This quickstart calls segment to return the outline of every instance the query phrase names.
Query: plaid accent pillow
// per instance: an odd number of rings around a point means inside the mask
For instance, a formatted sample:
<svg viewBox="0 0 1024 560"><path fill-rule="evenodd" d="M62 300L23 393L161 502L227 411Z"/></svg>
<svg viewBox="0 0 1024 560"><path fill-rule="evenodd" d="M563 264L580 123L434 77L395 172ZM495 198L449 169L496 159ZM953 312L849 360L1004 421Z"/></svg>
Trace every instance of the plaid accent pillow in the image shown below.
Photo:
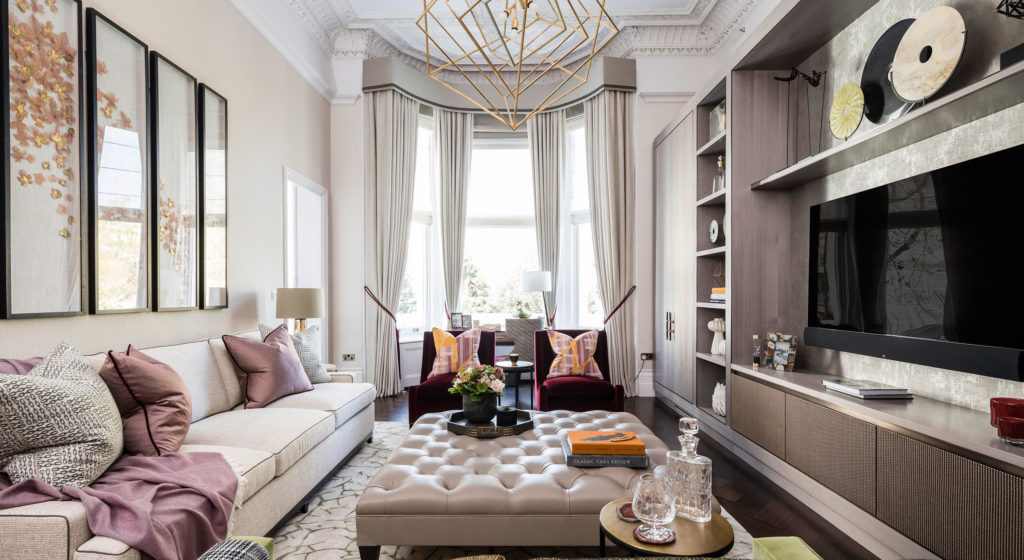
<svg viewBox="0 0 1024 560"><path fill-rule="evenodd" d="M554 331L549 331L549 340L556 357L552 362L547 378L554 378L568 376L584 376L603 379L603 375L594 359L599 333L598 331L587 331L574 339L568 335Z"/></svg>
<svg viewBox="0 0 1024 560"><path fill-rule="evenodd" d="M480 365L478 352L481 336L481 328L475 328L458 335L457 337L443 330L435 328L432 330L436 354L433 366L428 378L441 375L457 372L467 367Z"/></svg>

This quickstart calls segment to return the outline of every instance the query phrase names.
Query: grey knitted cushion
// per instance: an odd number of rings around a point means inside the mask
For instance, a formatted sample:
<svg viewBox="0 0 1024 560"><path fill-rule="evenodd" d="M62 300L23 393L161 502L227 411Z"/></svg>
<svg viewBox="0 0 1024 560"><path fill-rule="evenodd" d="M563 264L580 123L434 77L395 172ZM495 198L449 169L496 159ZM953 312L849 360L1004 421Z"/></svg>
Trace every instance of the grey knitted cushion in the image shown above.
<svg viewBox="0 0 1024 560"><path fill-rule="evenodd" d="M56 487L68 486L83 487L93 483L122 453L122 421L113 397L97 372L90 367L75 348L66 343L62 343L26 375L0 375L0 470L8 475L13 484L33 477Z"/></svg>
<svg viewBox="0 0 1024 560"><path fill-rule="evenodd" d="M320 354L318 350L320 338L320 331L318 326L312 326L304 330L291 335L292 341L306 375L312 384L331 383L332 379L320 359ZM261 336L265 339L276 327L259 324Z"/></svg>
<svg viewBox="0 0 1024 560"><path fill-rule="evenodd" d="M270 556L267 550L255 542L242 540L227 540L216 544L199 557L199 560L270 560Z"/></svg>

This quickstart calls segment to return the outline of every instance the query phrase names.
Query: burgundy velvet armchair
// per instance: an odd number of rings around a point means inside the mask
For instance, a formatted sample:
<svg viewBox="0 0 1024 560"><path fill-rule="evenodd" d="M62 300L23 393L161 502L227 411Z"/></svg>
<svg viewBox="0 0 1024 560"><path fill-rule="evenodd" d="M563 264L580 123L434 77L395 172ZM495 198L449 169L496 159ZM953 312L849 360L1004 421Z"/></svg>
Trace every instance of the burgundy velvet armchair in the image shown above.
<svg viewBox="0 0 1024 560"><path fill-rule="evenodd" d="M448 392L457 372L450 372L428 379L437 354L432 332L424 332L421 368L421 384L408 388L408 414L410 426L421 416L428 413L462 409L462 396ZM480 363L493 366L495 362L496 340L494 331L482 331L478 352ZM450 330L449 333L457 336L466 331L460 330Z"/></svg>
<svg viewBox="0 0 1024 560"><path fill-rule="evenodd" d="M546 379L556 355L551 346L547 331L536 331L534 343L535 360L534 389L539 411L564 410L583 412L593 410L603 410L617 412L624 411L624 388L620 385L613 385L610 381L610 374L607 339L605 331L600 331L594 356L594 360L602 373L603 379L581 376L569 376ZM555 330L574 338L586 332L586 330Z"/></svg>

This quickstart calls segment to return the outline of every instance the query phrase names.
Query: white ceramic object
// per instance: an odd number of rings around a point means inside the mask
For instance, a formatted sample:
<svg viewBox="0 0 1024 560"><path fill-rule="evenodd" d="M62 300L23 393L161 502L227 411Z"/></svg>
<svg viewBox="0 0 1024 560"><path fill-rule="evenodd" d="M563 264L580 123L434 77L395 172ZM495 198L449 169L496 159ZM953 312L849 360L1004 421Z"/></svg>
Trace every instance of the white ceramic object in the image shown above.
<svg viewBox="0 0 1024 560"><path fill-rule="evenodd" d="M714 337L711 344L710 353L713 355L725 355L726 344L725 335L726 326L724 318L715 318L708 323L708 329L714 333Z"/></svg>
<svg viewBox="0 0 1024 560"><path fill-rule="evenodd" d="M717 383L712 396L712 407L715 413L724 417L726 416L726 387L722 382Z"/></svg>

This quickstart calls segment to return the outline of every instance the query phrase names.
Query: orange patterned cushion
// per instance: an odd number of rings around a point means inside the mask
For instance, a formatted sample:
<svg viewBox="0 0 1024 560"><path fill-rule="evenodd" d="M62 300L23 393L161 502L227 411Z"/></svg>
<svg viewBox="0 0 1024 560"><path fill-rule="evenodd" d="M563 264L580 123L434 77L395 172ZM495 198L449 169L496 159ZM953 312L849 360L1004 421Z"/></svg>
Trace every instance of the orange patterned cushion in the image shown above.
<svg viewBox="0 0 1024 560"><path fill-rule="evenodd" d="M477 328L464 332L457 337L443 330L435 328L432 330L436 354L433 366L428 378L441 375L457 372L467 367L480 365L478 352L481 336L481 329Z"/></svg>
<svg viewBox="0 0 1024 560"><path fill-rule="evenodd" d="M566 376L584 376L603 379L602 373L594 360L599 332L595 331L585 332L574 339L567 335L553 331L549 331L549 340L556 357L553 361L549 371L548 378L554 378Z"/></svg>

